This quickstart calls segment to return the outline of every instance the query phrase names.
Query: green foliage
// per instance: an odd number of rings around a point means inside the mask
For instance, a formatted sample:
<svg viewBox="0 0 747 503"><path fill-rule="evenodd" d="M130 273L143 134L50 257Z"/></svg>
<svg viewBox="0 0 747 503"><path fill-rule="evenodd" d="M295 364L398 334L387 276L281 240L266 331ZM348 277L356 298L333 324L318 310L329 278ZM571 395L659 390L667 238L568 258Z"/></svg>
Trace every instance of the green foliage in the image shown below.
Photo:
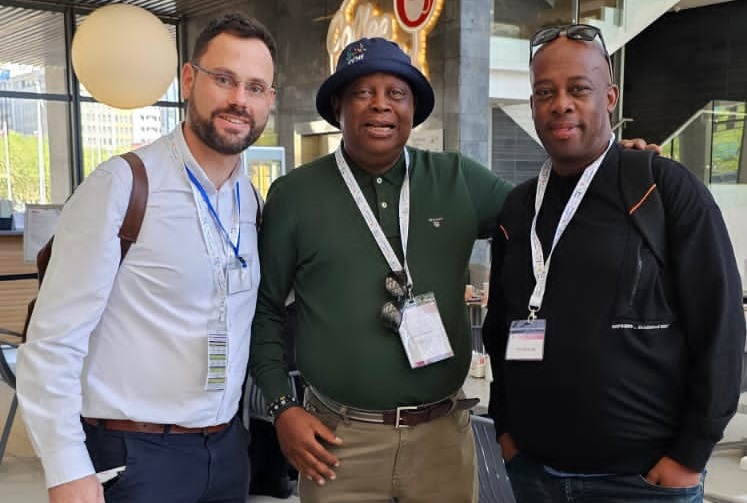
<svg viewBox="0 0 747 503"><path fill-rule="evenodd" d="M39 190L39 149L38 138L34 135L26 135L10 130L7 137L0 135L0 197L7 198L7 174L9 170L11 175L12 198L15 203L37 203L41 201ZM50 178L49 165L49 150L48 141L44 139L42 145L42 170L46 181L45 200L49 201L50 188L48 182Z"/></svg>
<svg viewBox="0 0 747 503"><path fill-rule="evenodd" d="M744 128L744 119L740 120L732 120L729 124L723 123L715 125L713 136L712 165L712 175L724 175L728 173L733 173L735 177L738 169L739 156Z"/></svg>
<svg viewBox="0 0 747 503"><path fill-rule="evenodd" d="M740 152L745 131L745 103L715 102L711 116L712 124L710 162L711 166L710 179L705 182L722 183L736 183L739 166ZM676 160L680 160L682 139L680 135L662 145L662 154Z"/></svg>
<svg viewBox="0 0 747 503"><path fill-rule="evenodd" d="M83 149L83 155L84 177L87 177L98 165L112 157L132 150L133 149L122 146L120 146L114 149L91 147L87 147Z"/></svg>

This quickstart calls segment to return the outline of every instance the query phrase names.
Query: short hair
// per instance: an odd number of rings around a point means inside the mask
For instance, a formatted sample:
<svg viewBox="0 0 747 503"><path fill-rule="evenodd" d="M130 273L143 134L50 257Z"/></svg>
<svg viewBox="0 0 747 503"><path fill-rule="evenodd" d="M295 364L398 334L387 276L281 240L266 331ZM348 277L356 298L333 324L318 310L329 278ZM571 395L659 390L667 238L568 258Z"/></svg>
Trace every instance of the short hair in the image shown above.
<svg viewBox="0 0 747 503"><path fill-rule="evenodd" d="M269 51L274 65L275 66L277 50L275 41L269 30L260 22L254 18L238 13L231 13L211 20L203 29L198 36L193 49L192 60L198 60L207 51L207 47L210 41L219 35L225 33L244 39L256 39L260 40L265 44Z"/></svg>

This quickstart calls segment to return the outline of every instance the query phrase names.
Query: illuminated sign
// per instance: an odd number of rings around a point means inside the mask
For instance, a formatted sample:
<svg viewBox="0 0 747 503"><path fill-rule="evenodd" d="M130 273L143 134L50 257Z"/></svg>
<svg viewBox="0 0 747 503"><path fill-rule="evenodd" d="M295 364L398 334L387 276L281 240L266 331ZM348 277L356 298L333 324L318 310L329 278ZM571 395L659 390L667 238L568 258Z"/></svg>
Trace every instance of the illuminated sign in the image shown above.
<svg viewBox="0 0 747 503"><path fill-rule="evenodd" d="M364 37L381 37L397 42L421 71L428 77L427 59L426 55L427 37L438 19L444 0L380 0L392 6L388 10L383 9L375 2L359 0L344 0L331 20L327 36L327 48L329 56L330 73L334 72L337 60L341 52L349 43Z"/></svg>

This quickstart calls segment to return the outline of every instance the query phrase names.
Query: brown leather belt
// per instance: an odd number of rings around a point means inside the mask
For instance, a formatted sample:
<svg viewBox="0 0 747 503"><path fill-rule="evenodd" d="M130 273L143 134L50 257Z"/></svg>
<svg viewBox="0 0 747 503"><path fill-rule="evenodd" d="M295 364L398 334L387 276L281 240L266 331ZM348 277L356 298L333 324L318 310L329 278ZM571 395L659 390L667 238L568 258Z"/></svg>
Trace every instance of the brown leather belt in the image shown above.
<svg viewBox="0 0 747 503"><path fill-rule="evenodd" d="M86 423L92 425L115 431L161 434L165 433L178 434L201 434L205 435L215 433L226 429L230 423L224 423L212 426L204 427L186 427L182 426L143 422L137 422L129 420L110 419L82 418Z"/></svg>
<svg viewBox="0 0 747 503"><path fill-rule="evenodd" d="M413 427L444 416L453 411L470 409L479 403L479 398L459 399L453 396L434 403L412 406L400 406L395 409L378 411L354 408L345 405L321 394L309 386L309 391L326 407L340 416L357 421L390 425L396 428Z"/></svg>

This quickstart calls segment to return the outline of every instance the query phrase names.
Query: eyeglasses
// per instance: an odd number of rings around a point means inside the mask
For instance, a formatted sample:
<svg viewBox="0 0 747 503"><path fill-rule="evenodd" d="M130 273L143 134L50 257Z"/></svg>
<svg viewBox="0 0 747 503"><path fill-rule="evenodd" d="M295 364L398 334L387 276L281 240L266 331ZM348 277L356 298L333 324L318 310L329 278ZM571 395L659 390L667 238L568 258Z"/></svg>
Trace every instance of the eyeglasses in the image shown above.
<svg viewBox="0 0 747 503"><path fill-rule="evenodd" d="M243 85L243 89L249 98L259 99L272 94L276 91L274 88L266 86L259 82L253 81L242 82L229 73L217 72L206 69L194 63L189 63L196 71L205 73L215 84L219 88L226 91L232 91Z"/></svg>
<svg viewBox="0 0 747 503"><path fill-rule="evenodd" d="M382 306L381 314L381 318L387 328L391 329L396 333L398 331L403 319L402 312L408 294L407 281L407 274L403 271L392 271L385 277L385 289L395 300L387 302Z"/></svg>
<svg viewBox="0 0 747 503"><path fill-rule="evenodd" d="M605 55L610 73L611 78L613 78L613 73L611 60L600 29L594 26L583 24L572 24L550 27L540 28L530 39L530 53L529 62L531 63L534 55L537 51L535 49L555 39L561 35L565 35L569 39L580 41L592 42L598 37Z"/></svg>

